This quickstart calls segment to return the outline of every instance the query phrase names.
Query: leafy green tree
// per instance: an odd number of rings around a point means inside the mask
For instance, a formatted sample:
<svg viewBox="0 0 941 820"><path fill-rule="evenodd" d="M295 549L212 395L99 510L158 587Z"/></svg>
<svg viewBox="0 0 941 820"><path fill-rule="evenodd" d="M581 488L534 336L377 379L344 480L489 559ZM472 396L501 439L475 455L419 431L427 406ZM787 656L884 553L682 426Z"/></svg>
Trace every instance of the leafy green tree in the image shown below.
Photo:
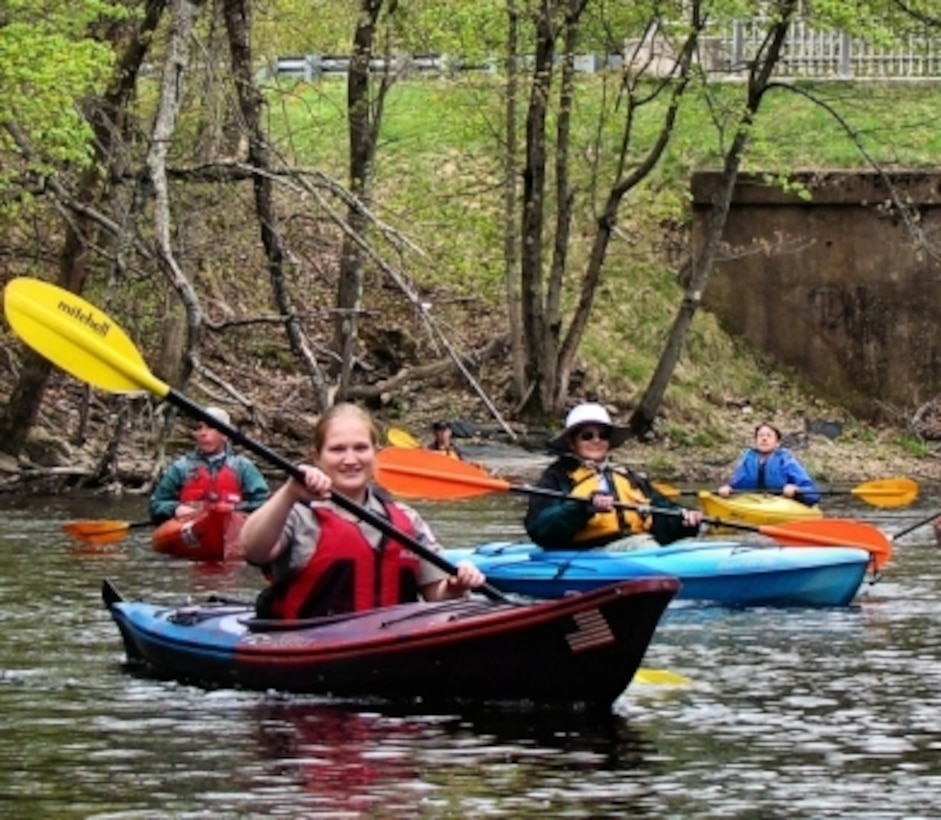
<svg viewBox="0 0 941 820"><path fill-rule="evenodd" d="M153 0L136 16L128 7L92 0L10 1L0 6L0 81L5 91L0 97L0 208L5 211L11 234L27 223L24 212L37 209L40 203L52 202L51 212L61 216L64 237L59 258L58 283L81 293L89 267L90 247L96 245L100 230L115 236L119 229L98 207L109 169L121 154L112 150L124 129L126 111L135 88L137 73L146 53L147 36L160 18L162 1ZM19 454L39 410L51 371L50 363L31 351L25 351L21 372L0 415L0 439L6 452ZM41 217L43 242L51 242L53 216Z"/></svg>
<svg viewBox="0 0 941 820"><path fill-rule="evenodd" d="M83 169L94 161L91 125L83 115L83 104L89 97L102 93L114 62L114 52L108 42L101 40L95 27L125 15L122 6L100 0L4 0L0 6L0 113L0 153L5 157L0 166L0 207L24 203L41 178L58 172L63 165Z"/></svg>

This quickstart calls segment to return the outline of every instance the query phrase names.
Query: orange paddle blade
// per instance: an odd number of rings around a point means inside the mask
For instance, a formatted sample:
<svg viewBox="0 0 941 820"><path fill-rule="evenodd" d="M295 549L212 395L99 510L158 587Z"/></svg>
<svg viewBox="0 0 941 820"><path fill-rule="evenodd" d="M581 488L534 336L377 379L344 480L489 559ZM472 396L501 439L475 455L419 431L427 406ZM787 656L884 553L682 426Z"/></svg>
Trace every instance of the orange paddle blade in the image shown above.
<svg viewBox="0 0 941 820"><path fill-rule="evenodd" d="M123 539L127 536L129 530L153 525L150 521L131 522L116 520L90 520L86 519L63 523L62 527L63 531L81 543L92 545L104 545L114 543Z"/></svg>
<svg viewBox="0 0 941 820"><path fill-rule="evenodd" d="M376 481L388 491L403 498L439 500L454 500L470 498L496 492L509 492L512 486L506 481L492 477L472 464L448 457L437 452L420 449L389 447L381 450L376 457Z"/></svg>
<svg viewBox="0 0 941 820"><path fill-rule="evenodd" d="M869 551L873 558L877 572L890 560L892 553L892 544L889 538L877 528L865 523L846 519L824 518L790 522L779 525L763 525L755 528L761 533L775 539L779 543L786 546L842 546L857 547Z"/></svg>
<svg viewBox="0 0 941 820"><path fill-rule="evenodd" d="M112 543L119 541L126 537L130 526L130 522L114 520L79 520L62 524L63 531L80 542L93 545L100 545Z"/></svg>

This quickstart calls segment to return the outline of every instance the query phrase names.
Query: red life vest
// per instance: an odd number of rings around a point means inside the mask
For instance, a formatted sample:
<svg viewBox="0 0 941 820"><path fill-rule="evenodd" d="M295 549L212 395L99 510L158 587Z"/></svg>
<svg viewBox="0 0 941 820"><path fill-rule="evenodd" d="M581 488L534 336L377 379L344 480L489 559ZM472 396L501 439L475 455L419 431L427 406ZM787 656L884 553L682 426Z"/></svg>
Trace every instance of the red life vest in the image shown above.
<svg viewBox="0 0 941 820"><path fill-rule="evenodd" d="M294 619L367 610L382 606L418 600L418 558L402 543L383 535L378 551L371 546L358 525L325 508L312 508L322 528L313 557L298 574L287 580L276 582L261 594L257 607L259 617ZM392 526L414 537L414 529L404 512L394 504L385 504Z"/></svg>
<svg viewBox="0 0 941 820"><path fill-rule="evenodd" d="M241 485L237 474L227 457L219 470L213 475L206 464L200 463L191 471L180 492L180 502L184 504L194 504L198 502L216 502L235 505L242 501Z"/></svg>

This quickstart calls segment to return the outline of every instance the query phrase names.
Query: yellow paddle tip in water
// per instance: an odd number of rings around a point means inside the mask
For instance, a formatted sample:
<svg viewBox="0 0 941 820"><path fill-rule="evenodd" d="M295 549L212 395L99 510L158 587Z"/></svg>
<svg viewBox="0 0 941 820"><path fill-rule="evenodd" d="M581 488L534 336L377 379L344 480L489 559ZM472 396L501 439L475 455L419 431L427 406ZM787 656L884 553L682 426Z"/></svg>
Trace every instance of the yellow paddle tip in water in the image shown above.
<svg viewBox="0 0 941 820"><path fill-rule="evenodd" d="M646 668L639 668L635 674L633 682L646 685L688 686L692 684L691 679L678 673L667 670Z"/></svg>

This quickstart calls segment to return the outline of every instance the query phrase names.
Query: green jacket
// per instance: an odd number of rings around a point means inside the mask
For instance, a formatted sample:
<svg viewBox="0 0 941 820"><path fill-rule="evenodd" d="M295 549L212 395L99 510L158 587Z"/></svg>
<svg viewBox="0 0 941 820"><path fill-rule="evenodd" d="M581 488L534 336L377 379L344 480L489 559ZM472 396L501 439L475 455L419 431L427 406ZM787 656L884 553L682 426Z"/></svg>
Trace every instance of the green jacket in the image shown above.
<svg viewBox="0 0 941 820"><path fill-rule="evenodd" d="M173 518L183 488L192 478L200 466L205 466L213 476L226 464L236 475L241 489L242 500L236 508L246 512L259 508L270 495L268 484L256 466L246 457L235 453L227 443L224 457L209 458L197 449L176 459L166 470L150 496L149 511L151 521L156 525Z"/></svg>

